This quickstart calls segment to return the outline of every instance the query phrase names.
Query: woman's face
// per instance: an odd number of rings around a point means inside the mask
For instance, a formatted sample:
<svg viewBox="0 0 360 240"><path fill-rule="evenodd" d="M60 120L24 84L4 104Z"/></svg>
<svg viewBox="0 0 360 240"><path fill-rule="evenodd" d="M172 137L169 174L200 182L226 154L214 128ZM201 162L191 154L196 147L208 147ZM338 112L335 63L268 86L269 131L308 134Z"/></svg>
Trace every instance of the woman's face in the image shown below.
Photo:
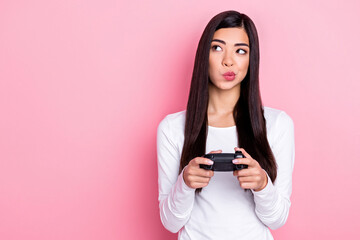
<svg viewBox="0 0 360 240"><path fill-rule="evenodd" d="M227 90L239 85L246 75L249 67L249 54L250 56L249 40L247 34L243 28L222 28L215 31L211 44L209 56L209 77L214 86L220 89Z"/></svg>

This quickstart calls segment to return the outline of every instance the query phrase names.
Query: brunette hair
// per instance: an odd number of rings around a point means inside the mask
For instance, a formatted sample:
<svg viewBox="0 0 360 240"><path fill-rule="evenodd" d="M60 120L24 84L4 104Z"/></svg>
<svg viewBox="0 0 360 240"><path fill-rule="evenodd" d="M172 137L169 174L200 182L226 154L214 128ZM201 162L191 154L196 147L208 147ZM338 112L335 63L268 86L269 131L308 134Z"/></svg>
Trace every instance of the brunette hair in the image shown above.
<svg viewBox="0 0 360 240"><path fill-rule="evenodd" d="M209 64L209 53L212 39L215 31L221 28L226 28L239 27L244 29L248 35L250 46L250 60L247 74L241 84L240 96L233 110L233 114L236 125L238 140L238 145L245 149L253 158L257 160L262 168L266 171L273 182L275 181L277 174L277 168L274 156L267 140L266 123L259 87L259 45L257 31L253 22L247 15L234 11L225 11L214 16L207 25L200 39L196 54L189 96L187 105L184 136L184 143L182 151L179 172L195 157L203 156L206 150L207 128L208 123L207 116L207 112L209 97L208 85L209 83L209 76L208 72ZM202 188L198 188L195 192L199 193Z"/></svg>

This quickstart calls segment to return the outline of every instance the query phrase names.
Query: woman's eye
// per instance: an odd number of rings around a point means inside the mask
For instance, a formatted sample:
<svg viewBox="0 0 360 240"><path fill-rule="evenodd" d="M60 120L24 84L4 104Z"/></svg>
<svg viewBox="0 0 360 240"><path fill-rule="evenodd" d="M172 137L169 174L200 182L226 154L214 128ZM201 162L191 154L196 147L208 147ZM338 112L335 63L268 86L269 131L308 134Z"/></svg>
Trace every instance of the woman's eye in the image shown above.
<svg viewBox="0 0 360 240"><path fill-rule="evenodd" d="M216 51L220 51L221 49L221 47L217 45L214 45L212 48Z"/></svg>
<svg viewBox="0 0 360 240"><path fill-rule="evenodd" d="M246 54L246 51L242 49L238 49L238 51L237 49L238 53L242 54Z"/></svg>

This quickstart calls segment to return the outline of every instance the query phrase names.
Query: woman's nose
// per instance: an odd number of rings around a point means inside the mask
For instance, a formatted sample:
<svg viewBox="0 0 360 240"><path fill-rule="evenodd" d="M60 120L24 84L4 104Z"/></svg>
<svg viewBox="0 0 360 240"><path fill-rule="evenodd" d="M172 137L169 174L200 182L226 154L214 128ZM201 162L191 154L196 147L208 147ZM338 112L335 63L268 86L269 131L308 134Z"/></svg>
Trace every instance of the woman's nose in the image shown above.
<svg viewBox="0 0 360 240"><path fill-rule="evenodd" d="M227 56L224 57L223 61L223 65L227 67L229 67L233 65L233 61L231 57L227 55Z"/></svg>
<svg viewBox="0 0 360 240"><path fill-rule="evenodd" d="M233 63L229 61L227 61L225 62L224 60L224 66L229 67L233 65Z"/></svg>

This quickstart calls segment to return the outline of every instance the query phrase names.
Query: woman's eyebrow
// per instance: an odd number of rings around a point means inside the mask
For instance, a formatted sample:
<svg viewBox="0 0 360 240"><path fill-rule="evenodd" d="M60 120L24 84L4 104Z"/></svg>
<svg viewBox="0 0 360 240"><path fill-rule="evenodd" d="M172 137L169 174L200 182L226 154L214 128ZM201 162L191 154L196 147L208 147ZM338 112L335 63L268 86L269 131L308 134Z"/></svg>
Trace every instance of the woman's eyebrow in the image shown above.
<svg viewBox="0 0 360 240"><path fill-rule="evenodd" d="M235 43L234 46L245 46L249 47L249 45L245 43ZM213 39L212 42L215 41L215 42L219 42L225 45L226 45L225 41L217 39Z"/></svg>

